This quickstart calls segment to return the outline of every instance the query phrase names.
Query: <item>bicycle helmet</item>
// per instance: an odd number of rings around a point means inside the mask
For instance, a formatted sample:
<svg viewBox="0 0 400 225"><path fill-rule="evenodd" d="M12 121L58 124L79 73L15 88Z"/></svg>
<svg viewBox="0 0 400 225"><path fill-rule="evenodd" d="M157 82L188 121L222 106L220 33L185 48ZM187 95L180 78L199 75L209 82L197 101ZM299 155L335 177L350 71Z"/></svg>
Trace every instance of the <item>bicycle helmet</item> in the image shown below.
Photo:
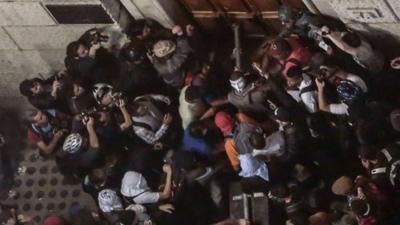
<svg viewBox="0 0 400 225"><path fill-rule="evenodd" d="M93 90L93 95L95 99L98 104L101 104L101 101L104 96L110 91L112 91L113 87L110 85L103 83L98 83L94 85Z"/></svg>
<svg viewBox="0 0 400 225"><path fill-rule="evenodd" d="M63 144L63 151L64 151L68 153L73 154L77 152L81 149L83 142L82 136L78 133L73 133L69 135L68 135L65 140Z"/></svg>

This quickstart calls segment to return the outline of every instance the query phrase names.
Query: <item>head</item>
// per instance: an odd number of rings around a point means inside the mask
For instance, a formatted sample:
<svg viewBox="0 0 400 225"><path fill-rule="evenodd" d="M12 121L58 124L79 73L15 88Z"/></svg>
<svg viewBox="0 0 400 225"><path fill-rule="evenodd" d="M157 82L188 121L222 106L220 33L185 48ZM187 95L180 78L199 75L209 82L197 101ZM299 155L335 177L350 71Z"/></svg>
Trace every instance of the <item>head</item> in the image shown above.
<svg viewBox="0 0 400 225"><path fill-rule="evenodd" d="M37 112L33 114L31 118L32 119L32 123L36 124L37 125L41 126L45 125L49 123L49 117L45 112L41 111L35 111Z"/></svg>
<svg viewBox="0 0 400 225"><path fill-rule="evenodd" d="M123 60L129 62L129 63L138 64L142 63L146 58L146 50L144 46L139 42L131 42L128 46L122 49L121 49L119 57Z"/></svg>
<svg viewBox="0 0 400 225"><path fill-rule="evenodd" d="M156 42L153 47L153 52L156 58L163 59L168 58L174 53L176 49L176 45L173 41L169 40L161 40L157 42Z"/></svg>
<svg viewBox="0 0 400 225"><path fill-rule="evenodd" d="M89 48L83 43L79 41L75 41L68 44L67 47L66 55L69 57L75 58L76 59L88 57L89 53Z"/></svg>
<svg viewBox="0 0 400 225"><path fill-rule="evenodd" d="M358 151L358 156L364 168L369 169L370 169L371 166L377 162L377 153L379 152L379 148L375 146L369 145L362 145L357 149Z"/></svg>
<svg viewBox="0 0 400 225"><path fill-rule="evenodd" d="M200 91L198 87L196 86L189 86L185 91L184 95L185 97L185 101L190 102L188 103L193 103L200 99L201 97Z"/></svg>
<svg viewBox="0 0 400 225"><path fill-rule="evenodd" d="M40 94L44 92L44 88L42 80L38 78L33 78L35 79L27 79L21 82L19 87L20 91L21 94L28 97L34 96Z"/></svg>
<svg viewBox="0 0 400 225"><path fill-rule="evenodd" d="M142 104L139 102L133 102L135 103L131 104L129 108L130 108L130 112L132 115L133 116L140 117L146 115L146 114L148 111L147 107L143 104Z"/></svg>
<svg viewBox="0 0 400 225"><path fill-rule="evenodd" d="M354 32L345 32L341 38L345 43L354 48L361 46L361 39L359 35Z"/></svg>
<svg viewBox="0 0 400 225"><path fill-rule="evenodd" d="M263 149L265 147L266 143L265 139L265 135L261 133L254 132L250 135L249 140L250 138L250 145L255 149Z"/></svg>
<svg viewBox="0 0 400 225"><path fill-rule="evenodd" d="M68 225L68 222L63 218L59 216L53 216L52 215L48 216L45 220L44 218L43 225Z"/></svg>
<svg viewBox="0 0 400 225"><path fill-rule="evenodd" d="M275 109L274 112L275 121L280 124L282 125L286 125L289 124L294 121L294 119L292 113L288 109L280 107L280 108Z"/></svg>
<svg viewBox="0 0 400 225"><path fill-rule="evenodd" d="M285 60L289 57L293 50L289 42L286 40L282 38L277 38L272 42L270 47L279 60Z"/></svg>
<svg viewBox="0 0 400 225"><path fill-rule="evenodd" d="M105 183L107 178L107 174L105 168L97 168L92 170L91 170L88 175L88 177L89 181L97 186L103 186Z"/></svg>
<svg viewBox="0 0 400 225"><path fill-rule="evenodd" d="M223 134L225 136L226 136L232 133L234 129L235 125L235 121L234 120L228 113L221 111L222 112L218 112L215 116L214 121L216 125Z"/></svg>
<svg viewBox="0 0 400 225"><path fill-rule="evenodd" d="M355 215L359 217L367 217L371 216L372 212L372 209L370 204L365 200L359 199L355 199L350 202L350 208Z"/></svg>
<svg viewBox="0 0 400 225"><path fill-rule="evenodd" d="M189 130L190 135L191 135L196 138L204 138L207 134L209 129L207 125L202 121L195 121L191 123L188 128Z"/></svg>
<svg viewBox="0 0 400 225"><path fill-rule="evenodd" d="M297 65L294 65L290 67L287 72L287 77L288 85L290 82L291 86L296 86L300 84L303 79L302 75L303 73L301 66Z"/></svg>
<svg viewBox="0 0 400 225"><path fill-rule="evenodd" d="M353 193L354 186L354 182L353 181L350 177L344 176L342 176L335 181L332 186L332 192L337 195L341 195L345 196L349 195Z"/></svg>
<svg viewBox="0 0 400 225"><path fill-rule="evenodd" d="M309 224L312 225L332 225L331 221L330 220L330 215L328 213L322 212L318 212L309 217Z"/></svg>
<svg viewBox="0 0 400 225"><path fill-rule="evenodd" d="M294 24L294 23L298 16L298 12L296 10L289 6L284 5L279 8L278 13L279 18L282 24L285 28L291 28Z"/></svg>
<svg viewBox="0 0 400 225"><path fill-rule="evenodd" d="M247 85L246 79L244 78L243 74L239 71L234 71L230 77L229 80L231 86L234 90L238 92L242 92L245 88Z"/></svg>
<svg viewBox="0 0 400 225"><path fill-rule="evenodd" d="M99 84L95 84L93 88L93 94L98 104L105 106L112 106L114 102L113 99L113 87L110 85L102 83L97 83Z"/></svg>
<svg viewBox="0 0 400 225"><path fill-rule="evenodd" d="M150 36L151 32L151 28L150 27L145 19L139 19L141 20L137 20L134 22L128 27L127 34L131 39L136 38L143 40Z"/></svg>
<svg viewBox="0 0 400 225"><path fill-rule="evenodd" d="M63 152L70 154L74 154L80 151L84 146L84 138L78 133L70 133L65 139L62 148Z"/></svg>

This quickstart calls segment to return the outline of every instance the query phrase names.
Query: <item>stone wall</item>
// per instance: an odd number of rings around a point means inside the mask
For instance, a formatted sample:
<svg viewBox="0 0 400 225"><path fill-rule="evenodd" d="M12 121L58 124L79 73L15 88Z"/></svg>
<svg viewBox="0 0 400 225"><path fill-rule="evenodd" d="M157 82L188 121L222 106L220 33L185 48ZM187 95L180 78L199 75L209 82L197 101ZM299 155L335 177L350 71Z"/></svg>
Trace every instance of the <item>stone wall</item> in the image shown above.
<svg viewBox="0 0 400 225"><path fill-rule="evenodd" d="M400 55L400 0L312 0L312 1L321 13L327 15L334 17L339 18L350 27L365 34L369 39L373 41L376 46L384 51L388 58L390 58L396 55Z"/></svg>
<svg viewBox="0 0 400 225"><path fill-rule="evenodd" d="M52 71L63 69L64 65L65 49L66 45L70 42L77 39L82 33L90 28L97 26L105 26L100 24L59 24L48 11L45 4L102 4L101 0L0 0L0 97L2 106L9 105L20 107L23 106L29 106L20 95L18 89L20 81L24 79L34 77L41 73L45 76ZM115 11L107 11L108 13L121 14ZM124 18L120 16L117 18L112 17L114 20Z"/></svg>

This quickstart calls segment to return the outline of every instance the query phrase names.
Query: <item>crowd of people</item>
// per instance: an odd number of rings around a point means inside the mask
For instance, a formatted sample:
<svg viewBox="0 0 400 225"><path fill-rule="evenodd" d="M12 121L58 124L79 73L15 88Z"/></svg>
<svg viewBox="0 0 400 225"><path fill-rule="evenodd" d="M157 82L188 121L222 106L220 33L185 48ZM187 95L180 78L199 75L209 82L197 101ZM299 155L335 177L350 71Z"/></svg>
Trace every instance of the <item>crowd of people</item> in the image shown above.
<svg viewBox="0 0 400 225"><path fill-rule="evenodd" d="M169 30L150 20L137 20L124 31L130 40L116 52L102 46L109 38L98 29L91 29L66 47L65 69L47 79L37 78L24 80L20 84L20 91L37 110L31 115L27 138L39 148L41 157L54 159L61 173L72 181L81 182L84 190L91 196L98 207L98 213L88 213L83 208L74 213L69 220L53 215L47 218L43 224L62 225L139 224L176 225L246 224L250 221L229 219L229 186L239 181L245 193L262 192L269 198L269 220L272 225L288 224L301 225L400 225L399 197L400 185L400 58L389 59L364 36L332 18L282 6L279 10L279 18L284 26L277 36L267 38L251 56L244 58L247 49L232 49L232 57L243 57L248 65L234 66L233 60L217 58L216 49L193 25L175 26Z"/></svg>

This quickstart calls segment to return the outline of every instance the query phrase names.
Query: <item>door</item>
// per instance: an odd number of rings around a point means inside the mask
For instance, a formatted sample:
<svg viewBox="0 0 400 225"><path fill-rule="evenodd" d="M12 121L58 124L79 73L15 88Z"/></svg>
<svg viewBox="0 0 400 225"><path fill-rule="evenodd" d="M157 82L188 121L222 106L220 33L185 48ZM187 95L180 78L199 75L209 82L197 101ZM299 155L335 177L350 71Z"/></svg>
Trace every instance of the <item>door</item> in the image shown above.
<svg viewBox="0 0 400 225"><path fill-rule="evenodd" d="M286 4L298 8L304 8L301 0L179 0L185 8L191 13L196 21L207 31L217 31L220 33L230 28L231 23L239 23L243 32L247 36L262 37L266 35L270 35L277 34L281 29L281 25L278 19L278 10L281 4Z"/></svg>

